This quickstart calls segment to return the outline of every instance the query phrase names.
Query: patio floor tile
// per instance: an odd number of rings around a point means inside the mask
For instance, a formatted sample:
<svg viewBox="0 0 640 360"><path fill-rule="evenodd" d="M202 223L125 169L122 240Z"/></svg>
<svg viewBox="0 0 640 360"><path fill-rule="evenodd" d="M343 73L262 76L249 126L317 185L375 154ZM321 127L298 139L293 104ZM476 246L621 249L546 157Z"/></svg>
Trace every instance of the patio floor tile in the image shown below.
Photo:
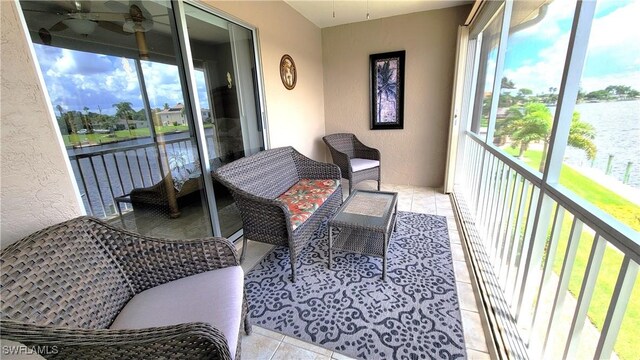
<svg viewBox="0 0 640 360"><path fill-rule="evenodd" d="M484 360L489 358L480 316L477 311L478 307L465 260L458 229L449 197L438 190L431 188L402 185L382 184L381 190L399 192L398 207L399 211L409 211L447 216L447 227L449 231L456 280L467 349L468 359ZM249 336L243 336L242 343L242 358L247 359L315 359L354 360L348 357L324 348L253 325L254 333ZM242 265L246 272L256 264L272 249L272 245L249 241L246 257ZM367 181L357 184L356 188L361 189L374 190L378 187L375 181ZM347 197L348 181L342 180L343 194ZM237 247L240 252L242 242L238 241Z"/></svg>
<svg viewBox="0 0 640 360"><path fill-rule="evenodd" d="M275 354L281 342L272 338L256 333L252 333L252 335L247 336L243 335L241 347L241 356L243 359L268 360Z"/></svg>
<svg viewBox="0 0 640 360"><path fill-rule="evenodd" d="M275 353L271 359L274 360L288 360L292 359L303 360L329 360L332 358L330 356L319 354L312 351L307 350L288 343L282 342Z"/></svg>

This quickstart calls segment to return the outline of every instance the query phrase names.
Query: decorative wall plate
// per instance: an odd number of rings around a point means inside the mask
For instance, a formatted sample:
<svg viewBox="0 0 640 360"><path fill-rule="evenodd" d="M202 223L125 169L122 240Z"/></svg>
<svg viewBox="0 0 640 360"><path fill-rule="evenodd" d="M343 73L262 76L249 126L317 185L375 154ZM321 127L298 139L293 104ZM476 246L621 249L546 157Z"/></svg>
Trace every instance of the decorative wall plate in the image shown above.
<svg viewBox="0 0 640 360"><path fill-rule="evenodd" d="M291 90L296 86L297 78L297 72L295 64L293 60L290 55L286 54L282 56L280 63L280 74L281 80L283 84L286 89Z"/></svg>

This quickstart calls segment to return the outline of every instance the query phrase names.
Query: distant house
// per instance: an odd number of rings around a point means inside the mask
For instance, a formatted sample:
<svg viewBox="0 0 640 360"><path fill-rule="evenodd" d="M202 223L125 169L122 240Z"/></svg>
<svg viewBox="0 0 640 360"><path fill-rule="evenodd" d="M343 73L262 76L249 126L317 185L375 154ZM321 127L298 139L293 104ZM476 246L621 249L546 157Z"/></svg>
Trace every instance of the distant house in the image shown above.
<svg viewBox="0 0 640 360"><path fill-rule="evenodd" d="M148 124L146 120L121 119L117 119L116 124L115 122L116 130L123 129L127 129L130 127L134 129L139 128L143 128L148 127Z"/></svg>
<svg viewBox="0 0 640 360"><path fill-rule="evenodd" d="M201 108L201 114L203 122L207 123L208 122L212 122L212 114L210 109Z"/></svg>
<svg viewBox="0 0 640 360"><path fill-rule="evenodd" d="M186 125L187 120L186 116L184 112L184 105L181 103L177 103L175 106L164 109L158 112L157 113L158 118L162 126L167 126L176 124L179 125Z"/></svg>
<svg viewBox="0 0 640 360"><path fill-rule="evenodd" d="M187 119L186 115L183 110L185 106L181 103L177 103L175 106L159 111L153 111L154 123L158 125L167 126L176 124L179 125L187 125ZM201 108L201 115L204 122L211 122L212 116L210 109Z"/></svg>

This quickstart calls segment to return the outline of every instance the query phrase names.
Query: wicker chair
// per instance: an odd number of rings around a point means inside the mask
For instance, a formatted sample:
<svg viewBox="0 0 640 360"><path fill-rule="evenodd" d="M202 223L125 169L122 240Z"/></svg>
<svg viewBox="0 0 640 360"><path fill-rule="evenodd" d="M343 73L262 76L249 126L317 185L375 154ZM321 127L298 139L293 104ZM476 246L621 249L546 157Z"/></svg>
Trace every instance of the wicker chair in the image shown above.
<svg viewBox="0 0 640 360"><path fill-rule="evenodd" d="M225 238L215 238L175 241L146 237L114 227L91 217L80 217L41 230L7 247L0 252L1 271L1 329L3 338L45 351L47 358L70 359L156 359L161 358L228 359L240 357L240 330L243 319L246 334L250 332L242 273L235 249ZM209 308L230 306L239 312L227 311L219 328L212 325ZM153 326L129 327L135 317L146 314ZM206 321L196 320L171 322L170 317L181 316L190 311L190 317L204 317ZM179 308L174 312L155 307L163 302ZM187 300L189 296L198 298L202 313ZM187 284L195 290L178 293ZM214 283L206 281L217 277L222 280ZM212 300L209 294L223 293ZM233 280L235 288L226 287ZM145 304L141 299L151 300Z"/></svg>
<svg viewBox="0 0 640 360"><path fill-rule="evenodd" d="M243 257L247 247L247 239L270 244L289 247L292 276L292 281L296 281L296 260L299 254L323 219L333 214L342 203L342 190L340 184L340 169L334 165L315 161L304 156L291 147L284 147L264 151L235 161L219 168L213 174L214 178L224 185L230 190L241 213L243 224ZM337 188L312 215L301 225L293 227L290 209L277 198L302 179L330 179L337 180Z"/></svg>
<svg viewBox="0 0 640 360"><path fill-rule="evenodd" d="M134 211L151 211L157 216L165 218L174 218L180 216L179 207L194 202L198 202L201 196L200 189L203 188L200 178L195 178L187 180L179 191L175 190L171 179L171 175L166 175L161 181L151 186L142 188L133 188L129 194ZM171 208L170 201L171 196L175 201L175 209ZM168 194L169 190L173 194Z"/></svg>
<svg viewBox="0 0 640 360"><path fill-rule="evenodd" d="M368 147L360 142L354 134L346 133L338 133L325 136L323 139L330 151L334 163L339 166L343 177L349 181L349 194L351 194L354 185L365 180L376 180L378 184L376 189L380 190L380 175L381 171L380 164L380 152L376 149Z"/></svg>

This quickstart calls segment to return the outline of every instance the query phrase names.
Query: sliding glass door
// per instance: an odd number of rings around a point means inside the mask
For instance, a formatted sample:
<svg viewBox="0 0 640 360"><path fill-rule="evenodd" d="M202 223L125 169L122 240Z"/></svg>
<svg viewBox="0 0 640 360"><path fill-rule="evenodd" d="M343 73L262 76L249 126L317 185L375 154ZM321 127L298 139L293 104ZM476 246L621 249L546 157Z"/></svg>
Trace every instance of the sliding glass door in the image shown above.
<svg viewBox="0 0 640 360"><path fill-rule="evenodd" d="M263 128L257 92L257 74L252 31L235 24L193 5L185 4L184 10L197 89L197 97L201 106L210 110L208 114L203 113L201 121L206 125L207 149L212 171L223 165L245 156L264 150ZM230 236L241 229L242 224L239 212L229 192L221 184L214 182L215 207L220 221L220 229L223 236Z"/></svg>
<svg viewBox="0 0 640 360"><path fill-rule="evenodd" d="M261 116L253 31L215 16L204 9L180 2L158 1L79 1L75 2L21 1L21 5L60 131L88 214L140 233L171 238L190 238L216 235L229 237L241 229L241 221L230 194L219 184L214 183L209 173L223 164L264 149L263 127Z"/></svg>

